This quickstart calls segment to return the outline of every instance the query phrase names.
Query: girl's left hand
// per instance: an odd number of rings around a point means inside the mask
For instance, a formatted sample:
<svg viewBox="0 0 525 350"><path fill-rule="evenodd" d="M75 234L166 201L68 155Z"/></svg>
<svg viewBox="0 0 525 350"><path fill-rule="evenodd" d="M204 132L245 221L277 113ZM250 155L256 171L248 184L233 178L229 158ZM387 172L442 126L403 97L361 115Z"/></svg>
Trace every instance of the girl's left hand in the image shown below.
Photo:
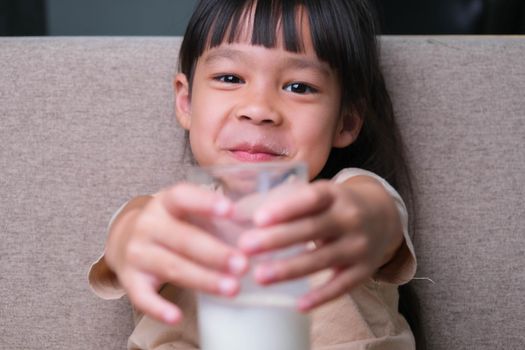
<svg viewBox="0 0 525 350"><path fill-rule="evenodd" d="M341 184L322 180L299 186L292 197L288 194L266 202L255 212L254 220L257 227L244 233L239 240L239 246L245 253L252 255L301 243L315 242L316 248L292 258L264 263L255 268L255 279L262 284L268 284L305 276L326 269L332 269L332 277L324 284L312 290L299 300L299 308L304 312L336 298L347 292L374 274L378 269L392 258L402 242L403 238L400 220L394 201L379 182L367 176L356 176Z"/></svg>

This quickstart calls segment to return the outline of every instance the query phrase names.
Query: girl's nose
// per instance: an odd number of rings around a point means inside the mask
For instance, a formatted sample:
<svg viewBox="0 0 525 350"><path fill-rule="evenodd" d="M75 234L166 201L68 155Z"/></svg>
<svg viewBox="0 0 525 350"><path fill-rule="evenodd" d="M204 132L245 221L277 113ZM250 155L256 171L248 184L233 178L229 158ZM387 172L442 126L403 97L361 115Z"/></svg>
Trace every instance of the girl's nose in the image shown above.
<svg viewBox="0 0 525 350"><path fill-rule="evenodd" d="M281 114L276 107L274 98L266 95L261 95L260 93L252 95L252 97L243 99L243 103L236 109L236 116L239 120L246 121L259 125L277 125L281 124L283 119Z"/></svg>

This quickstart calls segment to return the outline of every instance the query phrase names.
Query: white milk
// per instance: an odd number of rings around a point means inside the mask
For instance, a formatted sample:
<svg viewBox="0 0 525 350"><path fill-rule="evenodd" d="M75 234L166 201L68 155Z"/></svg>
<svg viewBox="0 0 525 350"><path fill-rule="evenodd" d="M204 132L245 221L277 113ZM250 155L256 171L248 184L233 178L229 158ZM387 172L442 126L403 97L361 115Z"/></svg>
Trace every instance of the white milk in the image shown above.
<svg viewBox="0 0 525 350"><path fill-rule="evenodd" d="M310 322L308 316L297 311L294 299L280 295L247 294L232 300L227 300L206 295L199 295L198 319L201 344L201 350L310 350Z"/></svg>

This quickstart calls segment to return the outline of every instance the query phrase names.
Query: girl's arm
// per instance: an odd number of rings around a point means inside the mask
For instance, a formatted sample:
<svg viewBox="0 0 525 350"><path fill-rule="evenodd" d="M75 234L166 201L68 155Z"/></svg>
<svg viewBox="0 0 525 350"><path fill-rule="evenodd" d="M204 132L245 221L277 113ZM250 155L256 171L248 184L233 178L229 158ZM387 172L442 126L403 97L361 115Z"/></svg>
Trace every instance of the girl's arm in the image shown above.
<svg viewBox="0 0 525 350"><path fill-rule="evenodd" d="M404 239L400 216L392 197L376 179L366 175L358 175L347 180L339 185L349 191L355 196L355 200L361 202L363 218L368 215L368 231L384 232L378 237L383 243L377 242L375 244L380 245L384 244L384 251L379 256L378 261L379 269L391 261L401 246ZM371 241L368 243L372 244L375 242Z"/></svg>
<svg viewBox="0 0 525 350"><path fill-rule="evenodd" d="M94 293L98 296L104 299L116 299L121 297L126 293L120 284L116 275L112 269L108 266L104 253L90 268L88 275L89 284ZM115 212L108 225L108 239L114 232L113 228L125 217L131 212L135 210L142 210L153 197L152 195L146 195L133 198Z"/></svg>
<svg viewBox="0 0 525 350"><path fill-rule="evenodd" d="M377 270L373 277L377 281L400 285L407 283L412 279L415 274L417 266L415 251L412 242L408 229L408 212L405 203L399 194L386 180L375 174L369 171L357 168L348 168L343 170L332 180L337 183L343 183L354 177L363 176L375 181L375 185L381 185L381 187L388 195L383 199L389 202L393 202L396 210L394 214L398 218L401 225L401 230L403 238L399 247L388 261ZM356 181L355 187L360 187Z"/></svg>

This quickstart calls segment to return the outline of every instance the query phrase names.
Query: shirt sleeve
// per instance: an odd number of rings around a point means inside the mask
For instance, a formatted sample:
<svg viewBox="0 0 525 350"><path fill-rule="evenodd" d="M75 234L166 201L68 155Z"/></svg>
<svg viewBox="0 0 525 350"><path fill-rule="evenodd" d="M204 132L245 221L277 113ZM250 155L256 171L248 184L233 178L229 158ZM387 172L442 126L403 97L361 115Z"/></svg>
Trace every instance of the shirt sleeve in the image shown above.
<svg viewBox="0 0 525 350"><path fill-rule="evenodd" d="M98 260L91 265L88 274L88 280L91 290L99 297L106 300L113 299L117 299L125 295L125 291L120 284L116 275L109 268L104 258L103 254ZM121 206L113 215L110 220L107 227L106 232L108 232L116 217L118 216L128 203L129 201Z"/></svg>
<svg viewBox="0 0 525 350"><path fill-rule="evenodd" d="M375 281L401 285L407 283L415 276L417 265L417 261L413 244L408 232L408 214L406 206L403 200L397 191L384 179L372 172L363 169L355 168L347 168L340 171L332 180L337 183L342 183L354 176L369 176L379 182L392 197L394 201L399 214L403 232L404 239L402 244L391 260L377 271L374 277Z"/></svg>

